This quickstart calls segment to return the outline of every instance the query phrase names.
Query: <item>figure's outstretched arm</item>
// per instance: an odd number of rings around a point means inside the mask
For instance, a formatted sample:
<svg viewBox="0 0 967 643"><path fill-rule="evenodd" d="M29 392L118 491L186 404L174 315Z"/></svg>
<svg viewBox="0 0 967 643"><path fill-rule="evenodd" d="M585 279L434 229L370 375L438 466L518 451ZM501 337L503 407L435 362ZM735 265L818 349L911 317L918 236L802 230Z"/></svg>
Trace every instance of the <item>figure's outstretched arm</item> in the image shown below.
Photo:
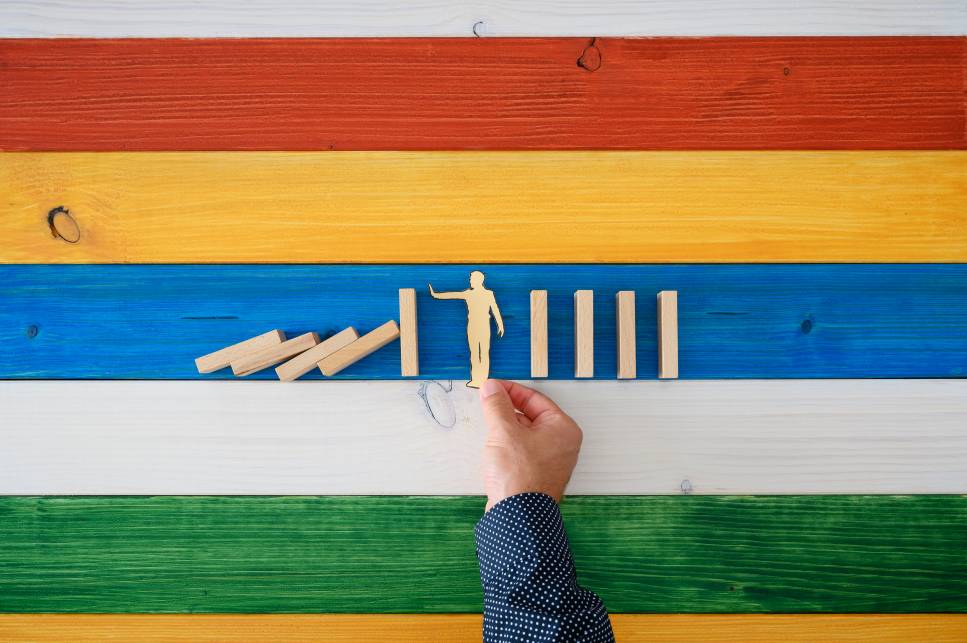
<svg viewBox="0 0 967 643"><path fill-rule="evenodd" d="M504 326L501 314L494 295L491 292L491 303L490 310L492 311L498 331L498 336L502 337L504 334Z"/></svg>
<svg viewBox="0 0 967 643"><path fill-rule="evenodd" d="M464 292L437 292L433 289L432 284L429 284L429 290L432 297L436 299L465 299L466 297Z"/></svg>

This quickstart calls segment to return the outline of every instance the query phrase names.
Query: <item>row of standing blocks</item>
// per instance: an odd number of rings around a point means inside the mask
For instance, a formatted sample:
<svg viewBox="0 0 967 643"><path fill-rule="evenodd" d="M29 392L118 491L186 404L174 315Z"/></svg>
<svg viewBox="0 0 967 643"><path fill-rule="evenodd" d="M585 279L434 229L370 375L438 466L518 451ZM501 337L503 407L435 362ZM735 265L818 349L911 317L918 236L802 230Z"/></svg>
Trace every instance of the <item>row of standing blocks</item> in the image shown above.
<svg viewBox="0 0 967 643"><path fill-rule="evenodd" d="M616 321L617 379L633 379L637 377L636 304L635 291L618 291L616 295ZM592 290L579 290L574 292L574 378L590 378L594 376L594 299ZM678 330L677 291L660 291L657 296L658 324L658 377L664 379L678 378ZM543 378L548 376L548 322L546 289L530 291L531 373L532 378Z"/></svg>
<svg viewBox="0 0 967 643"><path fill-rule="evenodd" d="M400 323L391 320L361 337L353 327L349 327L321 341L313 331L288 340L281 330L273 330L198 358L195 363L199 373L208 373L230 366L236 376L245 376L282 363L275 369L280 381L292 381L318 367L324 376L331 376L395 340L400 338L401 374L408 377L419 376L416 297L415 289L399 289ZM636 311L634 291L620 291L616 295L617 378L632 379L637 377L636 354ZM574 293L575 378L594 377L594 313L593 290L579 290ZM663 291L658 294L658 374L660 378L678 378L677 291ZM546 289L530 291L531 377L544 378L548 376L548 322Z"/></svg>

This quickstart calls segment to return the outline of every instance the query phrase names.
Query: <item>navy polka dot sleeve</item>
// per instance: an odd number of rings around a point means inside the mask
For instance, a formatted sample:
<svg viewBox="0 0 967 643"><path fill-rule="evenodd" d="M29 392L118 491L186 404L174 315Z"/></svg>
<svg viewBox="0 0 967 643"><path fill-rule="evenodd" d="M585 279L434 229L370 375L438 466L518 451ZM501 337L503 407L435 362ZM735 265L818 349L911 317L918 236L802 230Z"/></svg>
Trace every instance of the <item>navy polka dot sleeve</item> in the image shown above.
<svg viewBox="0 0 967 643"><path fill-rule="evenodd" d="M523 493L503 500L490 509L475 526L476 546L484 593L484 615L483 638L486 643L512 641L556 641L613 642L614 638L607 611L596 594L577 586L576 572L559 508L551 497L540 493Z"/></svg>

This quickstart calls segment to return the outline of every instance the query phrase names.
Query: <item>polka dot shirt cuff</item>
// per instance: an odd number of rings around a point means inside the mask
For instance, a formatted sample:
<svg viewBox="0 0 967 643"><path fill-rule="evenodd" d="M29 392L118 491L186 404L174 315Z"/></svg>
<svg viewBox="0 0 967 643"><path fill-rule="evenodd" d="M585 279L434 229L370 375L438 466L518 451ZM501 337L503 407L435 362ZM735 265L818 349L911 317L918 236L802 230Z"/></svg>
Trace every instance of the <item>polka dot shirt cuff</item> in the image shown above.
<svg viewBox="0 0 967 643"><path fill-rule="evenodd" d="M600 600L595 594L577 585L576 573L560 511L556 502L549 496L539 493L522 493L503 500L490 509L475 527L476 547L484 593L484 641L570 641L605 642L614 640L607 612Z"/></svg>

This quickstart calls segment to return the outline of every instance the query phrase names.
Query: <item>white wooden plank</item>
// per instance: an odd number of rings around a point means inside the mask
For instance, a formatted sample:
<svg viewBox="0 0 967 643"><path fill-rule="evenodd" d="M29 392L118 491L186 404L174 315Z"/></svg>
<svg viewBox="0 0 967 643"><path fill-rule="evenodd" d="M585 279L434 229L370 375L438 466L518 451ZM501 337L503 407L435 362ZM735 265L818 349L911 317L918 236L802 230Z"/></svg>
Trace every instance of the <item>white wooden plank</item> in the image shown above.
<svg viewBox="0 0 967 643"><path fill-rule="evenodd" d="M783 0L600 0L591 3L584 0L483 0L475 1L427 0L416 4L391 0L359 0L352 2L319 2L315 0L129 0L0 0L0 37L320 37L543 36L886 35L959 35L967 33L967 4L961 0L930 0L915 3L904 0Z"/></svg>
<svg viewBox="0 0 967 643"><path fill-rule="evenodd" d="M233 381L0 381L0 494L479 494L478 462L484 432L475 391L447 382L298 382L291 384ZM776 380L772 381L541 381L533 384L556 398L585 428L585 443L569 494L679 494L967 493L967 380Z"/></svg>

